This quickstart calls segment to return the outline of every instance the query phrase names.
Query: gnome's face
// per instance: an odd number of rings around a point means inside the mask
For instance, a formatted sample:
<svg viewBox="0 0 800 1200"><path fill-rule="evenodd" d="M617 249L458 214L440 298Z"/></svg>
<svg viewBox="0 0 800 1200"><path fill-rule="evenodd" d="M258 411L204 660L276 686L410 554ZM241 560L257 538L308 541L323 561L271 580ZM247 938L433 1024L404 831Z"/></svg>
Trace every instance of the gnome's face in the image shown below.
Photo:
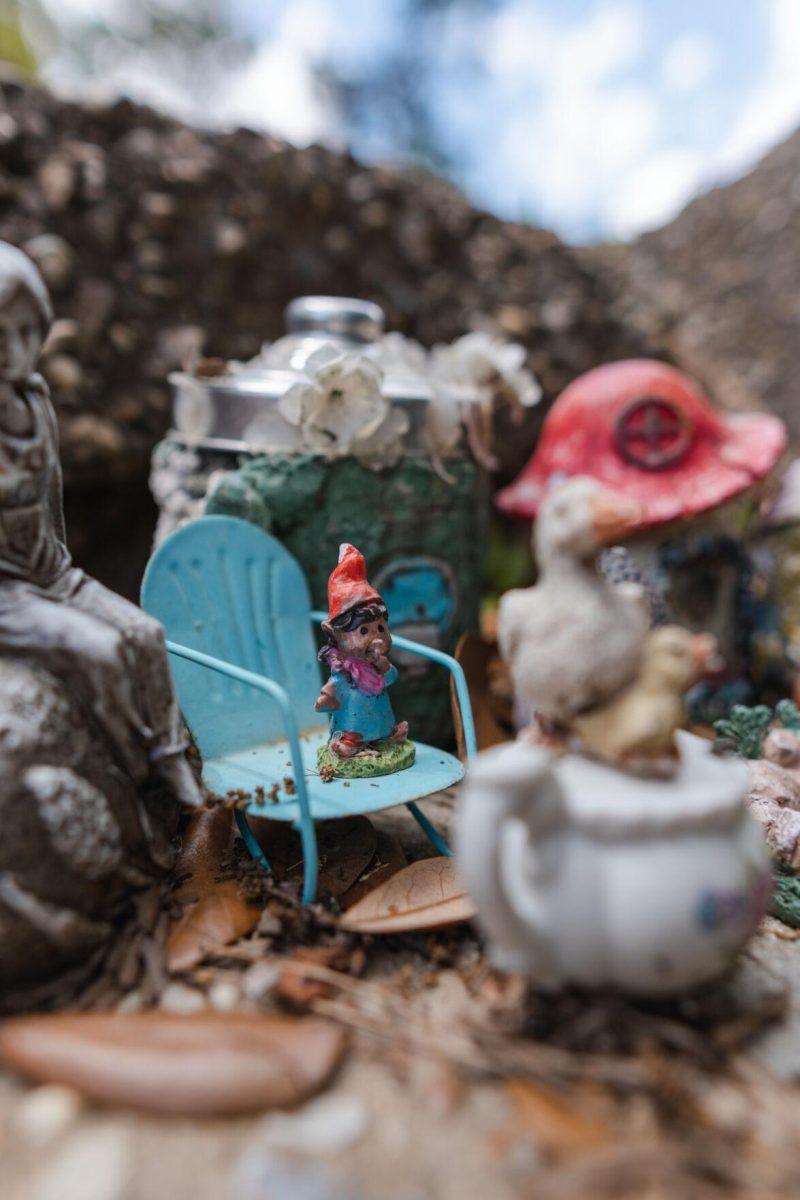
<svg viewBox="0 0 800 1200"><path fill-rule="evenodd" d="M388 668L388 655L391 649L392 641L385 618L380 618L358 622L350 629L333 629L339 650L347 657L365 659L383 672Z"/></svg>

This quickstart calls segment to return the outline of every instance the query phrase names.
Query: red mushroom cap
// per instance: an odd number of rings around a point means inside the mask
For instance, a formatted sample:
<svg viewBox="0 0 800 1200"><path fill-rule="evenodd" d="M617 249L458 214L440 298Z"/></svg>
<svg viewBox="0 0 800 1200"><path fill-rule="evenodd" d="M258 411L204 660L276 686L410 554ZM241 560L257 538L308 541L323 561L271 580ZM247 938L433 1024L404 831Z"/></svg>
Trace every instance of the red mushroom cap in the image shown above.
<svg viewBox="0 0 800 1200"><path fill-rule="evenodd" d="M586 475L640 503L642 516L637 528L642 529L695 515L715 507L753 486L772 469L786 446L787 436L782 420L767 414L727 415L715 409L693 381L676 369L656 360L640 359L606 364L581 375L559 395L547 416L535 452L517 479L497 494L496 503L503 513L532 520L550 483L561 476Z"/></svg>

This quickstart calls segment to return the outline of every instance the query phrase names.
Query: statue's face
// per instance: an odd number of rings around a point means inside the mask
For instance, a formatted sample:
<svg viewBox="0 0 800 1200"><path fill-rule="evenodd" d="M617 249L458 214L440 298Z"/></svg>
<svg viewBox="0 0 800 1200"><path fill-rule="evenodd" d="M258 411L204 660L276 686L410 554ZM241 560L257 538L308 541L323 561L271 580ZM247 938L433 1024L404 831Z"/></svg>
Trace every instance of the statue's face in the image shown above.
<svg viewBox="0 0 800 1200"><path fill-rule="evenodd" d="M39 315L34 304L27 295L21 294L12 299L7 305L0 309L0 379L10 382L21 382L33 372L41 349L42 339Z"/></svg>
<svg viewBox="0 0 800 1200"><path fill-rule="evenodd" d="M365 621L349 631L335 631L336 640L340 649L350 657L366 659L374 664L381 662L391 650L392 642L385 619L371 621Z"/></svg>

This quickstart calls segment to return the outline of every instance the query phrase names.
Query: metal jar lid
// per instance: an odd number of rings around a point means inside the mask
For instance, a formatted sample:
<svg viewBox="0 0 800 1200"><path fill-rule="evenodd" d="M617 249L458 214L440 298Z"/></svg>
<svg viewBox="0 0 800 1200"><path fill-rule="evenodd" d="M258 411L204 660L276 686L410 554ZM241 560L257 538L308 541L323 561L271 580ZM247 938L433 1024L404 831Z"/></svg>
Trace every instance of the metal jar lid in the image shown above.
<svg viewBox="0 0 800 1200"><path fill-rule="evenodd" d="M381 342L385 326L384 312L378 305L365 300L331 296L304 296L291 301L285 311L287 334L267 348L254 362L234 366L230 371L206 378L175 371L172 375L174 435L188 444L231 452L260 452L246 432L260 412L278 401L293 384L308 380L306 367L311 356L323 346L332 344L344 351L359 351L381 364ZM432 390L420 375L393 364L384 367L383 394L394 404L402 405L409 416L410 426L406 441L409 450L418 449Z"/></svg>

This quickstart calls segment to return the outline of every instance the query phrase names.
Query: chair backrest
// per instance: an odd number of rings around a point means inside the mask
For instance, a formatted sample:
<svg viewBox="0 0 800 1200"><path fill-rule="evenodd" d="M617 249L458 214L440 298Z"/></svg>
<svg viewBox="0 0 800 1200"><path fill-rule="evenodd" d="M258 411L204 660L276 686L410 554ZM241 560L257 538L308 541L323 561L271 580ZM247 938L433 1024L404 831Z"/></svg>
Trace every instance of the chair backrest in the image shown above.
<svg viewBox="0 0 800 1200"><path fill-rule="evenodd" d="M311 604L306 580L300 565L278 541L245 520L224 516L205 516L175 531L158 547L148 565L142 585L142 607L164 625L168 639L277 681L287 690L301 732L326 723L313 707L322 681L310 619ZM171 666L182 711L204 757L208 758L281 738L285 733L275 702L252 687L172 655Z"/></svg>

